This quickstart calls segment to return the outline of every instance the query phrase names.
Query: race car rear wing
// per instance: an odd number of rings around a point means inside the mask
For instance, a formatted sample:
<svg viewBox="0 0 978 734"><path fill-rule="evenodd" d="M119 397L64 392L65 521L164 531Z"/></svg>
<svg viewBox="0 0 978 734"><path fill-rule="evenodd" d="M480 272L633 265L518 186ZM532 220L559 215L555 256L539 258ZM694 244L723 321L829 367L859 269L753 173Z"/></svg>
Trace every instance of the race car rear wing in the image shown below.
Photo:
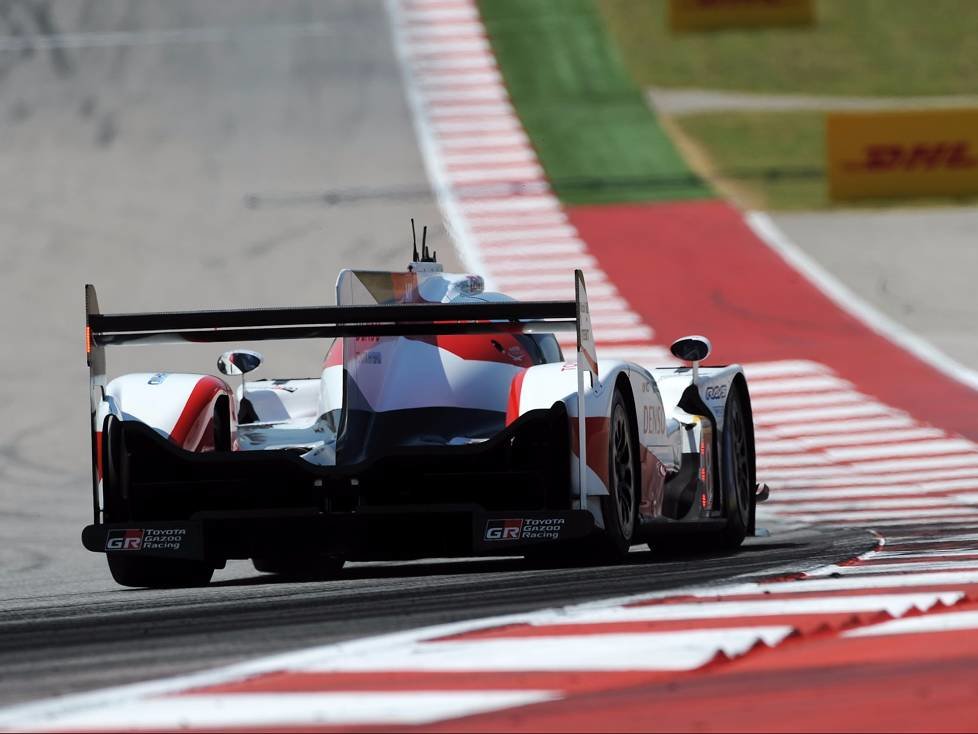
<svg viewBox="0 0 978 734"><path fill-rule="evenodd" d="M590 373L591 387L596 384L597 368L582 271L575 272L575 301L550 301L331 306L108 314L100 313L95 286L85 285L86 305L85 343L90 376L92 443L96 520L98 516L98 447L96 417L107 384L105 350L109 346L148 345L172 343L208 343L346 337L436 335L491 333L547 333L573 331L577 333L578 406L584 406L584 372ZM583 472L586 466L583 410L578 410L582 417L579 422L581 487L585 485ZM582 496L582 507L586 506L586 498Z"/></svg>
<svg viewBox="0 0 978 734"><path fill-rule="evenodd" d="M576 304L572 301L542 301L466 304L415 304L281 308L153 313L111 314L88 313L87 332L90 356L98 347L145 344L227 342L340 337L396 336L491 333L499 332L542 333L576 330Z"/></svg>

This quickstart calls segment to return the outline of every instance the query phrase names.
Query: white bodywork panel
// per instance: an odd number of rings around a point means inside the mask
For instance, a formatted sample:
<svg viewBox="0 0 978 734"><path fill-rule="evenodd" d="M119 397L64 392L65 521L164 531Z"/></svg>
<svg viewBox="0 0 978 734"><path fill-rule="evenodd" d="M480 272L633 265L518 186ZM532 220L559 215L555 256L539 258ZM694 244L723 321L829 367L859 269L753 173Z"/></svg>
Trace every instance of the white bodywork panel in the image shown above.
<svg viewBox="0 0 978 734"><path fill-rule="evenodd" d="M627 376L632 391L640 443L651 452L671 471L678 471L682 453L698 452L699 437L695 418L676 406L690 383L690 370L685 368L662 368L651 372L637 365L620 361L599 359L599 382L596 389L586 391L586 415L590 417L607 416L614 387L620 375ZM520 413L539 408L548 408L560 400L566 404L570 415L577 417L577 404L574 363L537 365L526 372L520 398ZM700 368L699 390L718 423L718 430L722 427L725 399L735 376L743 371L738 365L722 368ZM682 430L687 425L691 431Z"/></svg>
<svg viewBox="0 0 978 734"><path fill-rule="evenodd" d="M417 408L450 407L504 411L512 379L523 369L518 366L463 358L447 350L419 340L404 338L382 339L358 355L355 378L357 386L372 410L379 412ZM393 365L411 365L407 368L393 369Z"/></svg>
<svg viewBox="0 0 978 734"><path fill-rule="evenodd" d="M315 378L275 380L259 380L246 383L247 396L263 422L277 422L290 421L298 423L305 421L314 421L320 414L318 407L320 388L320 380ZM240 387L236 393L239 400L243 397Z"/></svg>
<svg viewBox="0 0 978 734"><path fill-rule="evenodd" d="M133 373L117 377L108 383L105 394L106 410L125 420L136 420L151 426L165 436L170 435L186 404L191 393L204 375L176 373Z"/></svg>

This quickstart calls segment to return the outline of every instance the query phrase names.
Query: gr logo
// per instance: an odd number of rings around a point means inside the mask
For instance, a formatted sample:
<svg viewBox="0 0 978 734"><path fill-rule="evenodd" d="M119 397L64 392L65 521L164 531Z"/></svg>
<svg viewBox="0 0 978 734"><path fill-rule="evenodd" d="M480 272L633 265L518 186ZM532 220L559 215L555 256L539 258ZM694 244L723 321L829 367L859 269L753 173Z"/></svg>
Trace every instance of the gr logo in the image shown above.
<svg viewBox="0 0 978 734"><path fill-rule="evenodd" d="M487 541L518 540L521 536L524 521L521 519L504 519L502 520L488 520L486 524L484 539Z"/></svg>
<svg viewBox="0 0 978 734"><path fill-rule="evenodd" d="M110 530L107 537L105 550L112 551L140 550L142 548L144 531L139 529L126 529L122 530Z"/></svg>

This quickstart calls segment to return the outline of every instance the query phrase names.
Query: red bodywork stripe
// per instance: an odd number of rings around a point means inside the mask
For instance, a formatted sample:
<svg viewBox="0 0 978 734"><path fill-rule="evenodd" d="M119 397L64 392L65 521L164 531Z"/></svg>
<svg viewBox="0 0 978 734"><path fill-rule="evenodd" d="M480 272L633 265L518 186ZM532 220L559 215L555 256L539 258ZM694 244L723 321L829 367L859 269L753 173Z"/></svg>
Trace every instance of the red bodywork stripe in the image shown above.
<svg viewBox="0 0 978 734"><path fill-rule="evenodd" d="M520 400L523 382L526 374L526 370L522 370L513 377L511 382L506 414L505 425L508 426L516 420L520 414Z"/></svg>
<svg viewBox="0 0 978 734"><path fill-rule="evenodd" d="M609 484L609 441L610 419L606 417L585 417L585 428L587 444L587 464L608 488ZM579 458L579 442L577 417L570 417L570 424L572 441L571 445L574 456Z"/></svg>
<svg viewBox="0 0 978 734"><path fill-rule="evenodd" d="M582 346L581 353L584 357L587 365L590 370L596 375L598 374L598 367L597 363L592 355Z"/></svg>
<svg viewBox="0 0 978 734"><path fill-rule="evenodd" d="M101 431L95 433L96 443L96 470L98 479L101 480L103 476L102 455L103 439L103 435Z"/></svg>
<svg viewBox="0 0 978 734"><path fill-rule="evenodd" d="M343 358L343 339L341 338L335 340L329 349L324 359L323 365L323 369L335 366L342 366L344 361Z"/></svg>
<svg viewBox="0 0 978 734"><path fill-rule="evenodd" d="M213 433L212 429L213 419L213 403L222 394L230 394L230 388L221 380L212 376L204 376L197 383L188 398L183 410L170 434L171 441L190 451L204 451L213 449Z"/></svg>

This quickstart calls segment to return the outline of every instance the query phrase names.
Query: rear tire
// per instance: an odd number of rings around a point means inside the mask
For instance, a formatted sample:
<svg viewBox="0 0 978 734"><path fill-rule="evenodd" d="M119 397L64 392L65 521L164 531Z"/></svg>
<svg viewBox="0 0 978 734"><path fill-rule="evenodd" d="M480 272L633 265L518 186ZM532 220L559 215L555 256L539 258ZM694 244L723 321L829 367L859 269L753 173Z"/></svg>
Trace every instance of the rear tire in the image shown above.
<svg viewBox="0 0 978 734"><path fill-rule="evenodd" d="M257 558L251 560L257 572L275 574L291 580L328 580L336 577L344 566L344 559L333 556L316 556L312 557L291 557Z"/></svg>
<svg viewBox="0 0 978 734"><path fill-rule="evenodd" d="M107 554L108 566L115 581L122 586L145 588L172 588L205 586L210 582L215 569L207 564L191 560L133 556L125 556L117 553Z"/></svg>
<svg viewBox="0 0 978 734"><path fill-rule="evenodd" d="M742 388L736 385L728 398L724 419L722 462L722 486L724 515L729 522L718 538L717 547L725 549L737 548L742 544L752 524L755 468L751 437L752 428Z"/></svg>
<svg viewBox="0 0 978 734"><path fill-rule="evenodd" d="M601 506L605 527L603 533L597 538L597 559L602 562L619 563L626 558L635 536L638 488L640 484L640 467L637 446L637 432L632 411L629 407L622 390L616 388L611 404L609 434L609 494L601 497Z"/></svg>
<svg viewBox="0 0 978 734"><path fill-rule="evenodd" d="M731 391L726 404L722 437L720 477L722 510L728 522L723 530L687 535L668 536L654 539L648 544L652 551L667 556L688 556L696 553L726 551L738 548L750 532L753 525L755 474L751 420L742 386L735 385Z"/></svg>

